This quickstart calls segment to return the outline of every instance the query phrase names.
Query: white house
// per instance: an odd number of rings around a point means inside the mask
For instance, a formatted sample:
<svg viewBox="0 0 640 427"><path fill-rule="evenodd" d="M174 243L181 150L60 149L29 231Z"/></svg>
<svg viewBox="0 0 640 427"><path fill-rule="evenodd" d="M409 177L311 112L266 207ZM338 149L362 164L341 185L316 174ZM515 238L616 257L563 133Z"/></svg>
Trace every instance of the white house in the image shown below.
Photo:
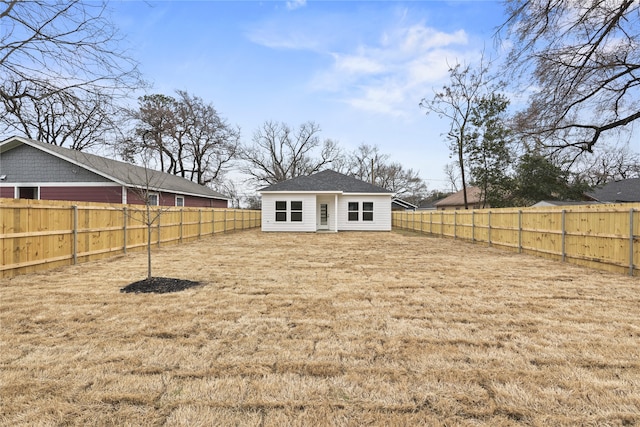
<svg viewBox="0 0 640 427"><path fill-rule="evenodd" d="M262 197L262 231L289 231L293 232L340 231L391 231L392 192L358 179L330 170L325 170L309 176L304 176L271 185L258 191Z"/></svg>

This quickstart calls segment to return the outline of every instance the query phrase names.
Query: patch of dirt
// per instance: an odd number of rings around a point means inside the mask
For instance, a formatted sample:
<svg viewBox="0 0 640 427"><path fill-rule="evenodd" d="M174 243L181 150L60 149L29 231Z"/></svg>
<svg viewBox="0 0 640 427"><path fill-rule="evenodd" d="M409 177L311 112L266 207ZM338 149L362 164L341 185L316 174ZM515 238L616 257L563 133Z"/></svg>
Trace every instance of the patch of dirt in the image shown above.
<svg viewBox="0 0 640 427"><path fill-rule="evenodd" d="M153 277L132 283L120 289L120 292L131 293L166 293L182 291L197 286L201 286L200 282L196 282L183 279L160 277Z"/></svg>

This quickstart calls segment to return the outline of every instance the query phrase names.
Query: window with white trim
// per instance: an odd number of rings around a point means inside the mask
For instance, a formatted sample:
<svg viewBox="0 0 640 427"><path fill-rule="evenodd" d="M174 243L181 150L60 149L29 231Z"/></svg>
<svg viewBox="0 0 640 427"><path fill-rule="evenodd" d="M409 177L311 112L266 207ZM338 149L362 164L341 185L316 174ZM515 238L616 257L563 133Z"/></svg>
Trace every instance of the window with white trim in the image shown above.
<svg viewBox="0 0 640 427"><path fill-rule="evenodd" d="M37 187L17 187L17 198L22 199L28 199L37 200L40 198L39 195L39 188Z"/></svg>
<svg viewBox="0 0 640 427"><path fill-rule="evenodd" d="M276 201L275 204L275 221L278 222L286 222L287 220L287 202L285 201Z"/></svg>
<svg viewBox="0 0 640 427"><path fill-rule="evenodd" d="M291 222L302 222L302 201L291 201L290 203L290 207L291 211L290 214Z"/></svg>
<svg viewBox="0 0 640 427"><path fill-rule="evenodd" d="M365 221L373 221L373 202L363 202L362 205L362 220Z"/></svg>
<svg viewBox="0 0 640 427"><path fill-rule="evenodd" d="M349 202L348 205L348 221L358 221L359 219L359 203L357 202Z"/></svg>
<svg viewBox="0 0 640 427"><path fill-rule="evenodd" d="M180 207L184 207L184 197L182 196L176 196L175 201L175 206Z"/></svg>
<svg viewBox="0 0 640 427"><path fill-rule="evenodd" d="M157 193L149 193L148 196L148 204L151 206L158 206L159 204L159 197Z"/></svg>

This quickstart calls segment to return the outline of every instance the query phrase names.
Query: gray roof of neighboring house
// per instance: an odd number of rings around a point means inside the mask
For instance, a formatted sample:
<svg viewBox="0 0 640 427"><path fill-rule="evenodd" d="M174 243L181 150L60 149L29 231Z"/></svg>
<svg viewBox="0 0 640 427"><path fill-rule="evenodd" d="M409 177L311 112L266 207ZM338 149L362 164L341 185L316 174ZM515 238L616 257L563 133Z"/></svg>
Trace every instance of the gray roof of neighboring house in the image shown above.
<svg viewBox="0 0 640 427"><path fill-rule="evenodd" d="M162 191L202 197L228 200L228 197L207 187L176 175L171 174L115 160L30 139L21 137L12 137L0 143L0 152L7 151L21 144L26 144L84 168L124 186L142 188L148 187L156 191Z"/></svg>
<svg viewBox="0 0 640 427"><path fill-rule="evenodd" d="M268 186L259 190L259 192L331 192L356 193L369 193L392 194L392 192L381 187L373 185L367 182L330 170L326 170L307 176L302 176Z"/></svg>
<svg viewBox="0 0 640 427"><path fill-rule="evenodd" d="M586 193L586 195L594 200L604 203L635 202L640 202L640 178L634 178L608 183L602 187Z"/></svg>

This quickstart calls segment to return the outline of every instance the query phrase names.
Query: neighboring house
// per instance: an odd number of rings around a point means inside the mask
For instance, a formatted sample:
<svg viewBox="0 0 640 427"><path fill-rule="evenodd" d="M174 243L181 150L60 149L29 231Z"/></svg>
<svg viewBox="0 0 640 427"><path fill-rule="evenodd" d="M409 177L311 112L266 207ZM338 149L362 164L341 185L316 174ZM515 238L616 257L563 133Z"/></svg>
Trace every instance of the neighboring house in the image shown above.
<svg viewBox="0 0 640 427"><path fill-rule="evenodd" d="M363 230L391 231L391 201L393 193L385 189L331 170L325 170L309 176L303 176L274 184L258 191L262 197L262 231L290 231L301 232Z"/></svg>
<svg viewBox="0 0 640 427"><path fill-rule="evenodd" d="M419 208L415 205L411 203L396 197L392 197L392 210L395 211L408 211L406 210L414 211L418 209Z"/></svg>
<svg viewBox="0 0 640 427"><path fill-rule="evenodd" d="M436 203L444 199L444 198L445 197L434 200L424 200L420 202L418 206L418 210L436 210Z"/></svg>
<svg viewBox="0 0 640 427"><path fill-rule="evenodd" d="M436 210L454 210L465 209L464 200L464 194L463 189L435 203ZM481 190L480 188L471 186L466 188L467 192L467 204L469 209L476 209L483 208L483 204Z"/></svg>
<svg viewBox="0 0 640 427"><path fill-rule="evenodd" d="M594 190L594 191L585 193L586 197L590 200L602 203L617 203L640 202L640 178L633 178L609 183L600 188Z"/></svg>
<svg viewBox="0 0 640 427"><path fill-rule="evenodd" d="M152 205L198 207L227 207L229 198L211 189L181 177L122 162L21 137L12 137L0 143L0 197L49 200L61 200L127 204L145 204L142 195L149 189Z"/></svg>

